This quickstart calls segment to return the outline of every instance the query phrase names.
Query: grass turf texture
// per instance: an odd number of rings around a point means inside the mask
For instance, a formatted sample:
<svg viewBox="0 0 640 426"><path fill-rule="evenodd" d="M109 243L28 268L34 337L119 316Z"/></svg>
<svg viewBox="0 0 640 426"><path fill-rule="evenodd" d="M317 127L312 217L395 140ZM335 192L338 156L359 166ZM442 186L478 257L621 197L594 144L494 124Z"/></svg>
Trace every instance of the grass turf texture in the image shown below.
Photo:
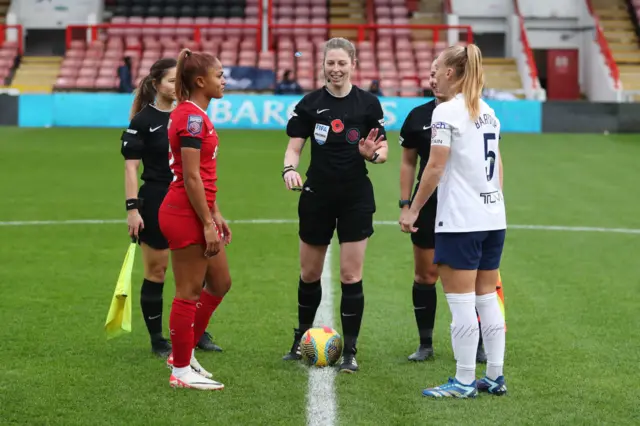
<svg viewBox="0 0 640 426"><path fill-rule="evenodd" d="M199 355L199 361L227 386L222 393L171 390L168 385L169 369L151 355L138 297L142 275L141 256L138 250L134 275L133 334L106 343L102 328L128 241L125 224L79 225L0 226L0 312L2 352L0 395L0 423L59 424L274 424L297 425L305 423L307 380L306 368L280 359L291 343L292 327L296 324L297 228L295 224L232 224L234 241L228 249L234 286L208 327L225 353ZM405 360L418 344L411 302L412 262L410 239L395 226L378 226L369 246L364 277L366 305L358 356L361 373L337 377L338 419L340 424L459 424L461 419L473 419L473 424L494 424L506 421L515 424L630 424L640 420L636 394L637 355L640 351L638 235L509 229L502 270L505 287L508 326L506 372L510 395L499 400L485 395L476 401L430 401L419 395L423 387L443 383L455 370L449 335L450 314L440 287L435 347L436 361L414 365ZM509 224L640 228L638 191L640 147L635 136L551 135L507 135L502 139ZM89 219L124 219L123 162L119 152L120 130L1 128L0 151L3 161L1 221ZM296 219L297 193L285 192L280 176L286 140L283 132L221 131L219 162L219 203L229 219ZM386 165L369 166L376 190L377 220L397 220L399 150L396 134L390 134L390 160ZM339 309L338 247L333 247L334 307ZM165 292L165 325L174 289L170 271ZM338 312L334 318L340 331Z"/></svg>

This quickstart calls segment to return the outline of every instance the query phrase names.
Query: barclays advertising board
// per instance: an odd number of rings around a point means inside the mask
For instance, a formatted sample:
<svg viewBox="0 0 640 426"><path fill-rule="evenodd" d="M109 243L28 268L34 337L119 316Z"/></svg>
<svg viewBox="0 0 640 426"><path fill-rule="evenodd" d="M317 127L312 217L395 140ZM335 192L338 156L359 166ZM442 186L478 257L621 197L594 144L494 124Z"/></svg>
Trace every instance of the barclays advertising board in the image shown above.
<svg viewBox="0 0 640 426"><path fill-rule="evenodd" d="M22 94L19 99L19 126L24 127L106 127L125 128L129 122L128 116L133 98L131 94L101 93L56 93L52 94ZM208 109L209 116L218 129L244 129L283 130L300 96L251 95L229 94L222 99L212 101ZM524 100L518 101L508 101L488 100L489 104L495 111L501 121L502 132L541 133L542 110L540 102ZM381 97L380 101L384 110L387 130L398 131L409 112L415 107L430 100L429 98L415 98Z"/></svg>

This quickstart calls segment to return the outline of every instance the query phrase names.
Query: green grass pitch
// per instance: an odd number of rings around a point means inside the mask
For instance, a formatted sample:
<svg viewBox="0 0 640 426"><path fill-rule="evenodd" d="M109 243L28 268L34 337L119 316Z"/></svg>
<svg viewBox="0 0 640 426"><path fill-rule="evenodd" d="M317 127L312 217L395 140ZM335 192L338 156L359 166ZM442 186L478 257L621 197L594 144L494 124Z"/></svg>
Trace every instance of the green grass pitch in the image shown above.
<svg viewBox="0 0 640 426"><path fill-rule="evenodd" d="M281 356L288 349L296 321L297 227L295 223L232 224L234 239L228 249L234 286L208 327L225 351L220 354L199 354L199 359L227 387L222 393L173 390L168 385L169 369L151 355L137 297L142 276L139 250L134 273L134 333L107 343L102 327L128 242L125 224L56 224L9 226L5 222L80 219L123 219L123 161L119 153L119 129L31 129L1 128L0 135L1 176L0 187L0 424L138 425L214 424L219 425L303 425L306 421L307 369L298 364L282 363ZM366 305L358 357L361 373L336 378L338 421L342 425L505 424L632 424L640 422L637 393L640 344L640 290L639 233L509 229L502 267L508 321L506 371L510 394L502 399L483 396L474 401L431 401L420 396L422 387L443 383L455 370L449 335L450 313L440 290L435 338L436 360L419 365L405 361L418 343L411 302L412 260L410 239L394 225L378 225L368 248L364 280ZM501 144L505 169L505 192L509 224L640 229L640 145L636 136L560 135L506 135ZM279 174L287 141L283 131L220 131L219 172L219 204L228 219L296 219L297 194L285 191ZM377 221L397 221L397 204L400 149L392 132L389 163L369 167L376 191ZM174 290L170 273L165 294L165 324ZM333 277L338 277L338 247L334 247ZM339 306L338 282L334 282L334 308Z"/></svg>

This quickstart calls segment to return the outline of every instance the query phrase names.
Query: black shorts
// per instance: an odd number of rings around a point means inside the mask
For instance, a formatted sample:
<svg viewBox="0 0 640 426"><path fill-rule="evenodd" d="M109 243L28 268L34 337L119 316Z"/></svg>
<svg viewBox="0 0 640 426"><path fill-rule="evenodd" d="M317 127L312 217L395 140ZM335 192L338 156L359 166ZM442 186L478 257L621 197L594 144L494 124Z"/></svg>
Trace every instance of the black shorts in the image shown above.
<svg viewBox="0 0 640 426"><path fill-rule="evenodd" d="M311 245L325 246L329 244L336 229L340 243L361 241L367 239L374 233L373 226L373 218L376 208L372 182L366 178L356 182L332 185L326 184L319 185L314 183L305 182L298 204L299 228L299 235L302 241Z"/></svg>
<svg viewBox="0 0 640 426"><path fill-rule="evenodd" d="M139 190L138 197L141 201L140 213L144 223L144 228L139 235L139 242L143 242L152 248L158 250L163 250L169 248L168 242L162 233L160 229L158 218L158 213L161 205L168 190L168 186L166 185L151 183L144 183Z"/></svg>
<svg viewBox="0 0 640 426"><path fill-rule="evenodd" d="M427 201L419 213L419 215L415 225L418 229L416 233L411 233L411 240L414 245L422 249L435 249L435 224L437 208L437 195L435 192ZM417 193L417 185L412 198L415 198L415 194Z"/></svg>

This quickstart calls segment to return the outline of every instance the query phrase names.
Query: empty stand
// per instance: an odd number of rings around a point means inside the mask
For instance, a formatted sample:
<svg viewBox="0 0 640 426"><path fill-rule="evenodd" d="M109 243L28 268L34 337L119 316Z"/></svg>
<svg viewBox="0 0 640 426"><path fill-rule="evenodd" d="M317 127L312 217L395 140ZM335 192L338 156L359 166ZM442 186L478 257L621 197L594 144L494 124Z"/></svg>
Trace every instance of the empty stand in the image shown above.
<svg viewBox="0 0 640 426"><path fill-rule="evenodd" d="M0 25L0 87L7 85L22 52L22 46L20 41L8 41L4 38L7 36L8 30L13 30L16 34L16 40L22 40L23 30L21 26L17 25Z"/></svg>
<svg viewBox="0 0 640 426"><path fill-rule="evenodd" d="M344 36L355 42L358 52L358 67L353 82L366 89L373 80L379 80L383 93L388 96L421 96L422 89L427 88L432 60L447 46L445 27L436 34L435 25L443 26L443 6L441 1L419 0L271 0L269 41L270 51L260 52L260 0L107 0L106 8L113 16L109 26L100 26L95 41L86 42L86 26L72 32L75 38L71 39L55 85L58 90L113 90L118 86L117 69L126 55L132 58L135 84L146 74L153 63L162 57L176 57L182 47L207 51L219 56L224 66L249 66L276 70L278 80L286 70L292 70L301 86L307 91L321 86L325 83L322 67L324 43L329 37ZM520 82L513 60L487 61L488 82L496 88L510 89ZM460 26L461 45L470 39L470 26ZM392 28L382 28L378 26L391 24Z"/></svg>
<svg viewBox="0 0 640 426"><path fill-rule="evenodd" d="M622 86L625 91L640 91L640 50L635 26L629 14L625 0L591 0L594 14L598 17L611 52L619 70ZM632 0L635 13L640 14L640 1Z"/></svg>
<svg viewBox="0 0 640 426"><path fill-rule="evenodd" d="M67 51L55 85L57 90L112 90L118 87L117 69L123 62L124 57L131 57L133 65L132 73L136 86L147 73L154 62L163 57L177 57L182 48L187 47L193 50L203 50L219 56L224 66L256 66L273 68L275 64L271 55L258 54L260 29L258 18L260 11L259 0L224 1L218 0L179 0L118 0L107 2L107 9L118 15L111 18L110 26L98 26L98 39L88 43L78 39L68 40ZM87 34L80 25L80 36ZM74 31L70 27L68 35Z"/></svg>
<svg viewBox="0 0 640 426"><path fill-rule="evenodd" d="M11 0L0 0L0 25L2 25L6 23L6 16L9 10L11 4Z"/></svg>
<svg viewBox="0 0 640 426"><path fill-rule="evenodd" d="M106 10L114 16L160 17L207 17L232 18L245 16L245 10L246 6L255 7L258 3L245 0L108 0L105 2Z"/></svg>
<svg viewBox="0 0 640 426"><path fill-rule="evenodd" d="M23 93L50 93L52 90L56 81L56 77L59 71L62 57L49 56L43 57L23 56L19 67L16 71L10 87L18 89Z"/></svg>

